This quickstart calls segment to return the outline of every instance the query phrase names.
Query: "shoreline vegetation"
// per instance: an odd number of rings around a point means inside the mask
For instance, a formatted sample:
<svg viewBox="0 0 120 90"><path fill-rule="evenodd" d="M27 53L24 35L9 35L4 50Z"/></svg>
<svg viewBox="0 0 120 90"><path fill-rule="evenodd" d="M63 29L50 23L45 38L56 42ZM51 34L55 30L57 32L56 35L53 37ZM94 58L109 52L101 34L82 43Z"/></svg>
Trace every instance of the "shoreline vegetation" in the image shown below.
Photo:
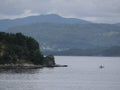
<svg viewBox="0 0 120 90"><path fill-rule="evenodd" d="M0 69L5 69L24 68L28 68L32 69L36 68L51 67L67 67L67 65L59 65L55 63L55 59L53 55L50 55L44 56L41 51L38 43L34 38L26 36L21 33L15 33L17 34L10 33L0 32Z"/></svg>
<svg viewBox="0 0 120 90"><path fill-rule="evenodd" d="M15 64L9 64L5 65L0 65L0 69L35 69L47 67L48 68L61 67L67 67L67 65L61 65L57 64L53 65L39 65L27 64L21 65L17 64L19 65Z"/></svg>

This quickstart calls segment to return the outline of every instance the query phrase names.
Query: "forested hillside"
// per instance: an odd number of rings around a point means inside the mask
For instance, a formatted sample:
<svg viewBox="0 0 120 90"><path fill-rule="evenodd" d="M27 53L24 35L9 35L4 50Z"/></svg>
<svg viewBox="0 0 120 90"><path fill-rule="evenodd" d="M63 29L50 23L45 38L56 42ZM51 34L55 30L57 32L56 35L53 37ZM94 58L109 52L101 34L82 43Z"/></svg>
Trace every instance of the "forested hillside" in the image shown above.
<svg viewBox="0 0 120 90"><path fill-rule="evenodd" d="M98 55L99 52L100 54L101 55L107 55L105 52L107 53L107 50L104 49L109 49L114 51L113 47L116 48L118 48L120 45L120 28L119 23L115 24L101 24L93 23L83 20L72 18L64 18L60 16L53 14L49 14L51 15L47 15L33 16L19 19L11 20L0 20L0 27L2 31L16 33L21 32L25 35L30 36L34 38L39 42L41 49L42 52L43 50L43 53L47 54L50 52L58 52L57 56L60 53L62 53L62 55L66 54L62 52L66 52L68 51L72 52L74 50L79 49L75 52L77 52L80 54L75 54L78 55L82 55L83 52L85 56L89 51L89 56L90 55ZM92 53L88 50L92 51L96 50L95 52L91 54ZM116 53L120 49L114 49L117 50ZM101 54L103 51L104 53L105 54ZM102 49L102 51L99 50ZM74 53L70 54L73 55L73 54ZM3 28L5 29L2 29ZM85 53L84 52L87 52Z"/></svg>
<svg viewBox="0 0 120 90"><path fill-rule="evenodd" d="M25 33L23 34L28 35L33 37L39 42L40 42L42 50L46 50L57 51L66 50L75 48L79 48L83 49L92 48L106 47L119 46L120 44L120 29L116 26L111 25L107 24L88 24L84 25L74 24L71 25L67 24L58 24L42 23L44 24L39 23L38 24L34 24L21 26L11 28L6 31L9 32L14 32L12 33L20 32Z"/></svg>
<svg viewBox="0 0 120 90"><path fill-rule="evenodd" d="M0 54L1 52L0 60L0 64L9 63L15 63L13 64L20 63L26 63L24 62L38 64L42 64L44 58L41 52L40 51L39 45L37 41L34 39L30 37L24 36L23 34L19 33L14 34L8 33L0 32Z"/></svg>

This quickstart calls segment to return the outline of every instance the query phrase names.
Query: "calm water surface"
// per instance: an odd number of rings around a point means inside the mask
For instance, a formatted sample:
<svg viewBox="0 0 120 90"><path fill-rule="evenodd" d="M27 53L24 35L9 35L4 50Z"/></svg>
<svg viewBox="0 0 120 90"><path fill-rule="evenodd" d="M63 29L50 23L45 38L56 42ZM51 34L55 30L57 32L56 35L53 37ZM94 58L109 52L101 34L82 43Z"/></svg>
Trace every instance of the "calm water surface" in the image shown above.
<svg viewBox="0 0 120 90"><path fill-rule="evenodd" d="M62 56L57 56L56 59L56 63L61 64L66 64L69 66L67 67L52 68L34 69L20 69L4 70L0 70L0 90L120 90L120 57L71 57L73 56L67 57ZM99 68L100 65L104 65L104 68L102 69Z"/></svg>

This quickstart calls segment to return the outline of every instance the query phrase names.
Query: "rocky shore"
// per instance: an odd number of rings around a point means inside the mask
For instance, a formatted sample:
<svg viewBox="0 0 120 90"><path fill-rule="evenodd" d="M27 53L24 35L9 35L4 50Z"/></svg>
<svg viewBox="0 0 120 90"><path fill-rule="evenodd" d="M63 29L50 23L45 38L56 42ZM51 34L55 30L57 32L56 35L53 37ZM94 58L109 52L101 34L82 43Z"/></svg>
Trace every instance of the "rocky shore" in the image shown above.
<svg viewBox="0 0 120 90"><path fill-rule="evenodd" d="M31 64L17 65L11 64L8 64L4 65L0 65L0 69L34 69L48 67L48 68L53 67L67 67L67 65L57 65L59 64L53 65L35 65Z"/></svg>

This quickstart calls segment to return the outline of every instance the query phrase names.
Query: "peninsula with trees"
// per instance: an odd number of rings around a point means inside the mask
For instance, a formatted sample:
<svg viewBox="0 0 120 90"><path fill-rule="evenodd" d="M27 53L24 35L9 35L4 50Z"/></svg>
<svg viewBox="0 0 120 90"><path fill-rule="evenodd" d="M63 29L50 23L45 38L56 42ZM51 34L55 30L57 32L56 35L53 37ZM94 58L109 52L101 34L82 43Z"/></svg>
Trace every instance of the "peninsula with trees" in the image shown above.
<svg viewBox="0 0 120 90"><path fill-rule="evenodd" d="M21 33L15 33L17 34L10 33L0 32L0 68L33 68L50 67L64 67L67 65L58 65L55 63L54 56L52 55L44 56L40 50L39 44L38 43L34 38L27 36L26 36Z"/></svg>

